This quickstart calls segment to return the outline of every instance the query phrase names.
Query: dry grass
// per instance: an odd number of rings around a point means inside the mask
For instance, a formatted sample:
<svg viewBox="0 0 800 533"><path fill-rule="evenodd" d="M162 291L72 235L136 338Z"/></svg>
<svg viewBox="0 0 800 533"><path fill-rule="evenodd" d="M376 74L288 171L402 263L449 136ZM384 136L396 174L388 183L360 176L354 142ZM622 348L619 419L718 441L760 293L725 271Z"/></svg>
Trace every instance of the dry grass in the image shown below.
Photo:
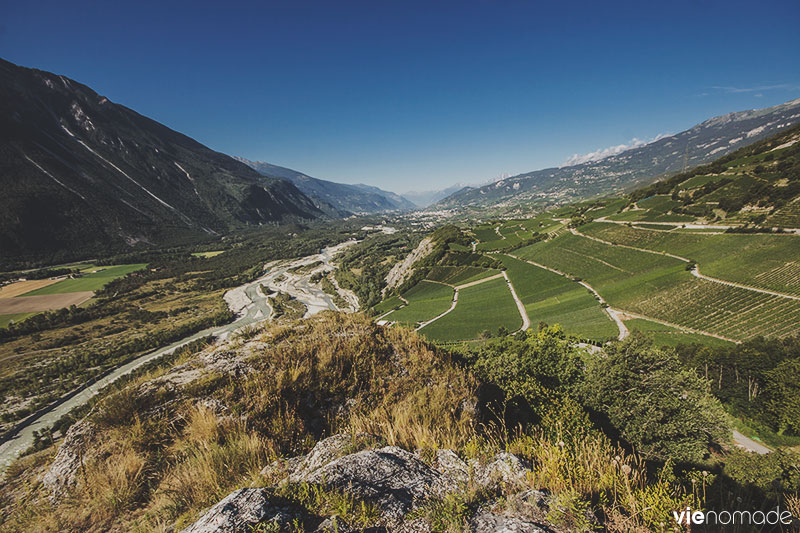
<svg viewBox="0 0 800 533"><path fill-rule="evenodd" d="M32 280L20 281L1 286L0 287L0 299L11 298L19 296L40 288L59 282L62 279L43 279L41 280Z"/></svg>
<svg viewBox="0 0 800 533"><path fill-rule="evenodd" d="M672 476L672 465L667 463L655 480L648 477L646 466L640 457L626 453L623 449L613 445L606 436L599 433L585 434L575 438L557 429L546 434L521 436L509 443L508 451L530 459L534 466L530 482L533 488L546 488L563 501L549 518L557 523L561 521L572 530L583 530L580 520L573 522L580 517L580 510L591 505L604 517L605 527L610 531L628 532L666 530L666 519L673 510L687 507L700 508L700 500L696 495L688 493Z"/></svg>
<svg viewBox="0 0 800 533"><path fill-rule="evenodd" d="M225 348L252 354L248 360L253 372L235 379L209 371L179 390L141 386L164 373L161 369L139 379L126 388L105 398L91 416L99 430L92 447L98 452L86 465L69 497L53 507L38 481L17 473L0 492L8 496L2 531L165 531L182 527L196 518L202 510L239 487L264 483L259 471L278 456L292 456L307 452L317 439L346 428L373 433L385 441L411 448L462 447L474 433L477 380L410 331L377 327L364 316L327 313L289 326L275 325L245 332ZM175 364L193 362L188 355ZM40 459L43 467L49 459Z"/></svg>

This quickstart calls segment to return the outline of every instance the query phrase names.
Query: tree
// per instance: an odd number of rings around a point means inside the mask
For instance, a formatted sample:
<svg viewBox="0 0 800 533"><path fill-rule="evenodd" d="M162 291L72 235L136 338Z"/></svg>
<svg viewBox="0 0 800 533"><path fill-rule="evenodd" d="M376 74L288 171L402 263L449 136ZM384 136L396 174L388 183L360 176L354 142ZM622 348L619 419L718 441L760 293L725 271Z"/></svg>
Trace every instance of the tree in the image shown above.
<svg viewBox="0 0 800 533"><path fill-rule="evenodd" d="M779 364L772 370L766 374L766 381L762 398L764 409L779 433L787 431L796 434L800 433L800 359L789 359Z"/></svg>
<svg viewBox="0 0 800 533"><path fill-rule="evenodd" d="M573 392L582 375L582 362L576 350L558 325L550 327L544 327L537 332L529 330L524 335L516 334L514 338L508 337L499 342L483 347L476 353L472 355L474 368L483 379L496 385L504 391L507 399L524 399L538 417L544 417L548 410L553 409L562 404L562 400Z"/></svg>
<svg viewBox="0 0 800 533"><path fill-rule="evenodd" d="M627 339L611 345L596 359L590 362L583 390L588 406L605 414L621 436L647 458L699 461L707 454L710 445L726 440L729 432L720 402L708 392L709 383L695 372L682 366L674 351L654 348L652 339L636 332Z"/></svg>

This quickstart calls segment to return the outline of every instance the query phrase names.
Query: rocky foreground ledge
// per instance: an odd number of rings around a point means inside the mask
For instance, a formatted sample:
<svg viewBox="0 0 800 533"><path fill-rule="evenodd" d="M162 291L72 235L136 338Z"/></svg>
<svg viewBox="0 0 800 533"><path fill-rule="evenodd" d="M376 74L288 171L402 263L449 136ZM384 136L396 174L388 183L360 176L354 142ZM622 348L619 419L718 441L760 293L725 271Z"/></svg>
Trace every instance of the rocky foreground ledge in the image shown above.
<svg viewBox="0 0 800 533"><path fill-rule="evenodd" d="M468 525L470 531L535 533L559 531L546 520L551 500L545 492L527 489L526 481L529 470L522 460L510 453L500 453L484 461L472 460L466 463L450 450L438 450L428 459L395 446L376 447L349 453L355 442L369 440L346 434L338 434L320 441L307 455L277 462L266 467L262 473L267 479L277 479L276 484L262 488L245 488L234 491L207 511L197 522L185 529L183 533L226 533L258 531L291 531L298 524L313 524L312 531L337 532L363 531L424 532L433 530L433 525L425 512L453 495L471 491L494 496L482 503ZM362 528L336 516L309 516L307 511L281 497L279 488L288 484L310 485L325 490L338 490L376 509L380 514L377 527Z"/></svg>

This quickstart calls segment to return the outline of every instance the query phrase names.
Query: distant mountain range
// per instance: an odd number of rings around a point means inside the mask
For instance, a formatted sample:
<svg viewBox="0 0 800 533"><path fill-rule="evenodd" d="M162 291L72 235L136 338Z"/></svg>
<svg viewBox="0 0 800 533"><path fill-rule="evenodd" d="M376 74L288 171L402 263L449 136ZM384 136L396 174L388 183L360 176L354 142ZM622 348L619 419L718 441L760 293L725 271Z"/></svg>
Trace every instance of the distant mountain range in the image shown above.
<svg viewBox="0 0 800 533"><path fill-rule="evenodd" d="M420 207L426 207L455 193L468 186L464 184L458 183L449 187L438 190L416 191L410 191L402 194L402 196Z"/></svg>
<svg viewBox="0 0 800 533"><path fill-rule="evenodd" d="M315 203L287 180L265 177L247 166L100 95L88 87L66 77L16 65L0 59L0 249L4 258L40 257L63 258L76 251L127 249L136 245L170 244L252 225L282 221L300 221L324 216Z"/></svg>
<svg viewBox="0 0 800 533"><path fill-rule="evenodd" d="M562 203L595 196L621 192L651 182L657 178L676 173L711 161L735 150L776 133L800 121L800 98L783 104L763 109L736 112L712 118L687 130L603 159L565 167L545 169L518 175L479 187L463 189L436 203L434 208L475 208L508 207L531 202Z"/></svg>
<svg viewBox="0 0 800 533"><path fill-rule="evenodd" d="M261 161L253 161L240 157L233 157L248 165L263 175L269 177L288 180L304 193L317 201L317 206L322 210L334 215L359 214L366 214L415 209L417 205L397 194L364 184L349 185L315 178L294 170Z"/></svg>

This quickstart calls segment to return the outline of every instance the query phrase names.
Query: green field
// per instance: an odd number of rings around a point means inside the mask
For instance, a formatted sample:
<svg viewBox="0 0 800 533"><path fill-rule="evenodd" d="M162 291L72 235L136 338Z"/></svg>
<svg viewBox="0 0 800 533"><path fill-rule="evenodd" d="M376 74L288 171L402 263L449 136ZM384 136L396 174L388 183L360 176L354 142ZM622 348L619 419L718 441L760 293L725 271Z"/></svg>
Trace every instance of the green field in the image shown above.
<svg viewBox="0 0 800 533"><path fill-rule="evenodd" d="M525 307L533 327L542 322L549 324L561 324L564 331L583 339L602 340L618 336L618 327L603 309L592 293L579 284L559 275L506 255L497 256L507 268L507 274L511 280L517 294Z"/></svg>
<svg viewBox="0 0 800 533"><path fill-rule="evenodd" d="M522 321L515 303L507 286L505 279L500 278L460 290L458 302L454 310L440 319L421 329L420 332L432 340L443 341L465 340L478 338L484 330L489 331L492 335L496 335L498 328L502 326L513 332L521 327Z"/></svg>
<svg viewBox="0 0 800 533"><path fill-rule="evenodd" d="M667 232L633 228L617 224L593 223L580 227L581 232L610 242L657 251L666 251L695 261L703 274L714 277L751 286L800 296L800 236L792 235L746 234L727 234L715 235L681 232Z"/></svg>
<svg viewBox="0 0 800 533"><path fill-rule="evenodd" d="M375 305L372 309L376 315L381 315L405 304L398 296L392 296L387 299Z"/></svg>
<svg viewBox="0 0 800 533"><path fill-rule="evenodd" d="M196 252L192 253L191 255L195 257L211 258L221 254L224 253L224 250L220 250L218 251Z"/></svg>
<svg viewBox="0 0 800 533"><path fill-rule="evenodd" d="M79 278L71 279L66 279L45 287L27 293L22 296L29 296L55 294L60 294L73 292L92 291L97 291L112 280L122 277L130 273L144 268L147 264L127 264L104 267L88 267L84 270L89 272ZM98 270L95 272L90 272L93 270Z"/></svg>
<svg viewBox="0 0 800 533"><path fill-rule="evenodd" d="M655 195L637 202L637 206L641 208L660 213L667 213L673 208L681 205L679 202L672 200L669 195Z"/></svg>
<svg viewBox="0 0 800 533"><path fill-rule="evenodd" d="M432 319L445 311L451 306L454 292L451 287L435 282L423 280L402 295L407 299L409 304L387 315L383 319L407 325L414 325Z"/></svg>
<svg viewBox="0 0 800 533"><path fill-rule="evenodd" d="M666 325L642 319L632 319L624 322L630 331L637 330L645 333L653 337L656 345L661 346L673 347L679 344L690 344L694 343L703 344L709 346L732 346L730 342L713 337L699 334L688 333Z"/></svg>
<svg viewBox="0 0 800 533"><path fill-rule="evenodd" d="M425 278L429 280L437 281L451 285L458 285L482 279L499 273L499 270L468 266L434 266Z"/></svg>
<svg viewBox="0 0 800 533"><path fill-rule="evenodd" d="M475 234L476 239L480 242L488 242L498 240L501 238L498 235L495 230L495 225L490 227L481 227L475 228L471 231Z"/></svg>
<svg viewBox="0 0 800 533"><path fill-rule="evenodd" d="M562 223L556 221L549 215L541 215L528 219L510 220L490 225L480 226L472 230L478 242L476 249L480 251L494 251L506 249L516 246L526 240L533 238L535 234L546 234L563 227Z"/></svg>
<svg viewBox="0 0 800 533"><path fill-rule="evenodd" d="M680 185L680 189L692 189L701 187L706 184L717 181L724 178L726 176L718 175L698 175L690 178L684 181Z"/></svg>
<svg viewBox="0 0 800 533"><path fill-rule="evenodd" d="M594 287L613 307L696 329L740 340L760 335L781 337L795 333L800 322L800 301L729 286L698 278L686 271L684 262L666 256L605 244L572 234L566 234L550 241L537 243L519 250L515 255L538 262L584 280ZM671 236L671 233L632 229L661 236ZM708 236L685 235L692 238L704 238ZM771 236L792 239L785 236ZM741 235L724 235L734 237Z"/></svg>
<svg viewBox="0 0 800 533"><path fill-rule="evenodd" d="M0 315L0 328L4 328L8 326L12 322L17 323L32 315L37 313L16 313L18 314Z"/></svg>
<svg viewBox="0 0 800 533"><path fill-rule="evenodd" d="M623 198L614 199L602 201L603 205L591 208L587 210L586 214L594 219L614 214L628 203L627 199Z"/></svg>

